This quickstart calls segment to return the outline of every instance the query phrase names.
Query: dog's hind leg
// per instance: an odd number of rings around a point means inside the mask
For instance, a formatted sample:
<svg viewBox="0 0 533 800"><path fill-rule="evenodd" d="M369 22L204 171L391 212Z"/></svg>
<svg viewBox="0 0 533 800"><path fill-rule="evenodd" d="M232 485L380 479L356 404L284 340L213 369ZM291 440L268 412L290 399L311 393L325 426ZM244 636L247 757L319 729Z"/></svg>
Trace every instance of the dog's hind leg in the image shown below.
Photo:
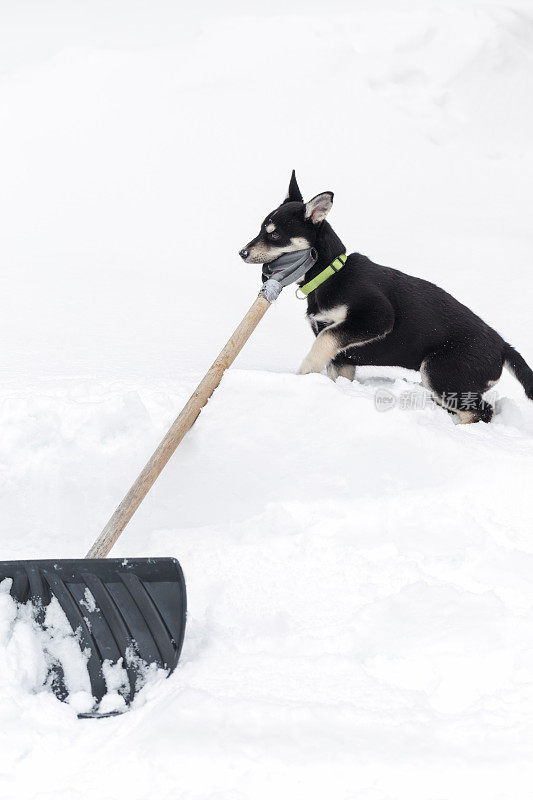
<svg viewBox="0 0 533 800"><path fill-rule="evenodd" d="M459 408L455 411L459 418L459 424L468 424L480 421L487 423L491 421L494 409L492 405L483 399L482 395L478 395L476 399L473 401L474 407L468 408Z"/></svg>
<svg viewBox="0 0 533 800"><path fill-rule="evenodd" d="M435 353L425 359L420 368L422 384L432 395L434 401L456 417L459 424L467 424L481 421L489 423L493 414L493 407L483 399L483 394L499 376L497 362L493 364L491 359L480 359L474 366L469 361L461 359L461 348L456 348L455 352ZM468 356L472 356L472 351L468 350Z"/></svg>

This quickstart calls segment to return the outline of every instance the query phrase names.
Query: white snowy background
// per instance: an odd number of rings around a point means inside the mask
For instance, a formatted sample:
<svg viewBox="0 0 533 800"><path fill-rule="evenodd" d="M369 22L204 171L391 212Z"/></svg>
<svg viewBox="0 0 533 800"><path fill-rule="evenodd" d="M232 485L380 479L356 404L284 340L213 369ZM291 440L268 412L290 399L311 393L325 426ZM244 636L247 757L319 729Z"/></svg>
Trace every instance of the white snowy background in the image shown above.
<svg viewBox="0 0 533 800"><path fill-rule="evenodd" d="M533 237L533 2L525 2L341 2L102 2L0 2L0 478L1 558L76 557L85 552L253 298L260 282L256 266L242 264L236 252L256 233L260 220L283 199L292 167L307 198L325 189L336 192L330 220L349 250L437 282L478 312L533 363ZM0 796L3 800L190 799L525 800L533 793L533 406L508 374L497 387L499 412L491 425L458 426L439 408L375 411L375 390L418 393L417 375L393 370L363 370L357 383L294 374L313 338L290 288L271 309L113 551L115 556L174 555L181 561L187 581L190 611L182 661L172 677L149 688L143 703L122 718L84 722L47 692L35 692L36 652L0 612Z"/></svg>

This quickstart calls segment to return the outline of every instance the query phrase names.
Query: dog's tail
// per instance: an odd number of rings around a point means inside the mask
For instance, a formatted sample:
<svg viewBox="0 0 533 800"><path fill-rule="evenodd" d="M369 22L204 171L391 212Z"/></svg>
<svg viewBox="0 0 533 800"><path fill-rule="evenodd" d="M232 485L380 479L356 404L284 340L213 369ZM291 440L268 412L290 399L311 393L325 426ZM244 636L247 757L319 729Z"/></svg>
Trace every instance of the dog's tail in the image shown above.
<svg viewBox="0 0 533 800"><path fill-rule="evenodd" d="M506 343L504 347L504 365L515 377L522 385L528 398L533 400L533 371L526 362L519 352L515 350L512 346Z"/></svg>

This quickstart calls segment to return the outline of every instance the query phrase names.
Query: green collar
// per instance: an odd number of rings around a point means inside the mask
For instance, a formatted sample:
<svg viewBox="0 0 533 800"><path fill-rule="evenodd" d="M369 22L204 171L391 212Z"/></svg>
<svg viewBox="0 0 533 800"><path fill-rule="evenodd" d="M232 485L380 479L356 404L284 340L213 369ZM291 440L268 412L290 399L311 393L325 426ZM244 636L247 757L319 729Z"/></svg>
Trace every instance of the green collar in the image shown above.
<svg viewBox="0 0 533 800"><path fill-rule="evenodd" d="M296 294L299 299L303 299L334 274L342 269L347 259L346 253L343 253L338 257L315 277L296 290ZM299 296L298 292L302 292L304 297Z"/></svg>

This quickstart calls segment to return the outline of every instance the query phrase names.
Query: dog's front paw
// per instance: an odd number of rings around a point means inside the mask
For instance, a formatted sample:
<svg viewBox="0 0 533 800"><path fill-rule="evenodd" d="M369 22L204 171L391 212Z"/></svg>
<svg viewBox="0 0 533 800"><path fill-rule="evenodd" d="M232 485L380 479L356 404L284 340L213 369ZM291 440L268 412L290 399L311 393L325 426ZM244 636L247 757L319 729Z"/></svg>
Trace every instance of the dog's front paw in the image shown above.
<svg viewBox="0 0 533 800"><path fill-rule="evenodd" d="M304 375L321 371L316 369L314 364L310 360L306 358L302 363L297 373L299 375Z"/></svg>

